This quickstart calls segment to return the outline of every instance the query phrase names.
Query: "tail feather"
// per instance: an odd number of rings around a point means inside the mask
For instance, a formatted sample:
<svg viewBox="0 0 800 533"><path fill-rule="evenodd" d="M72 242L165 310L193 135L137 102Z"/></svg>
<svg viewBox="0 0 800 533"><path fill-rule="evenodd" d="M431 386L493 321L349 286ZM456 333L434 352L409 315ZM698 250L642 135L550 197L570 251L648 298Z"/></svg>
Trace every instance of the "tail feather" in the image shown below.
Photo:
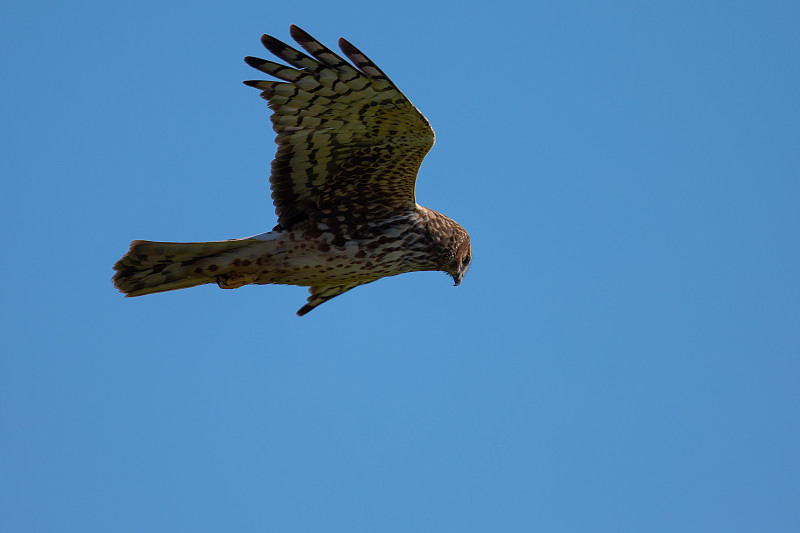
<svg viewBox="0 0 800 533"><path fill-rule="evenodd" d="M168 291L216 282L217 276L226 272L233 259L230 255L258 242L248 239L193 243L177 243L142 241L133 241L127 254L113 265L116 272L112 279L116 288L130 297Z"/></svg>

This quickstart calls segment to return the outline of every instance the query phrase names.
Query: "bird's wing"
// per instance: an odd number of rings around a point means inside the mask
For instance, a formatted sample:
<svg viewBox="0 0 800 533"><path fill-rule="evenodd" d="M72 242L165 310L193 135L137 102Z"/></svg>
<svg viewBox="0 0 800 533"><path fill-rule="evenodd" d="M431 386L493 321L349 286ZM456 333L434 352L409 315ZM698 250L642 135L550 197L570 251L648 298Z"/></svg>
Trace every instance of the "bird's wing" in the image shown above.
<svg viewBox="0 0 800 533"><path fill-rule="evenodd" d="M335 285L314 286L309 287L309 296L305 305L297 311L297 316L303 316L321 304L358 286L371 282L372 281L361 281Z"/></svg>
<svg viewBox="0 0 800 533"><path fill-rule="evenodd" d="M291 35L311 56L305 54L268 35L262 36L262 42L267 49L292 67L253 57L244 58L249 65L282 81L245 81L247 85L260 89L273 112L271 117L279 149L272 164L270 181L279 227L288 228L317 211L337 210L342 206L383 206L395 209L413 209L415 205L414 186L421 162L434 143L434 133L427 120L372 61L346 40L340 38L339 45L345 55L352 61L352 65L294 25L290 29Z"/></svg>

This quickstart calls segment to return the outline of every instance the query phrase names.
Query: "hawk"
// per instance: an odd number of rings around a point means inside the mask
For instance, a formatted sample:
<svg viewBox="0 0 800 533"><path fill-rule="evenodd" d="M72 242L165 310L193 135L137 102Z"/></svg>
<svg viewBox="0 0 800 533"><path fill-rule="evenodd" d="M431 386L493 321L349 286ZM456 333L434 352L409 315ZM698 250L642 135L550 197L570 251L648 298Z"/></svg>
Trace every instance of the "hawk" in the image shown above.
<svg viewBox="0 0 800 533"><path fill-rule="evenodd" d="M281 81L248 80L243 83L260 90L270 109L278 149L271 166L270 185L278 223L272 231L246 238L209 242L184 243L133 241L127 254L114 264L113 284L124 294L131 297L214 283L227 290L249 284L284 284L310 287L308 301L297 313L300 317L319 305L358 286L386 277L414 271L444 271L459 285L472 260L469 234L452 219L415 203L415 181L422 160L434 143L434 133L428 121L372 61L346 40L339 39L340 48L351 64L293 24L290 33L307 55L271 36L262 35L263 47L289 65L247 56L246 64Z"/></svg>

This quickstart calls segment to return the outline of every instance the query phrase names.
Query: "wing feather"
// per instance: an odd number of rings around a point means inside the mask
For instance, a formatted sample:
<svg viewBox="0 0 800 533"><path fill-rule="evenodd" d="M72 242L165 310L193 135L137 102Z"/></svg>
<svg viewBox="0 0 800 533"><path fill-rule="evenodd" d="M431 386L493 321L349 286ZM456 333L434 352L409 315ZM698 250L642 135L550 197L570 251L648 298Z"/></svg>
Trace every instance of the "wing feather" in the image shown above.
<svg viewBox="0 0 800 533"><path fill-rule="evenodd" d="M343 38L339 38L339 45L344 53L353 63L358 69L372 79L381 80L385 81L394 87L394 85L385 73L374 64L366 55L353 45Z"/></svg>
<svg viewBox="0 0 800 533"><path fill-rule="evenodd" d="M414 186L421 161L434 143L433 131L425 118L374 63L343 38L339 43L345 56L352 61L352 65L296 26L291 26L290 33L308 55L268 35L261 37L264 47L290 66L249 56L244 60L254 68L282 81L251 80L244 83L260 90L273 112L271 119L279 148L272 164L270 180L273 200L281 227L290 228L320 210L346 208L347 204L376 205L402 210L415 208Z"/></svg>
<svg viewBox="0 0 800 533"><path fill-rule="evenodd" d="M307 299L307 303L297 311L297 316L303 316L321 304L356 287L371 282L369 281L347 283L340 285L335 285L315 286L309 287L309 291L310 295Z"/></svg>

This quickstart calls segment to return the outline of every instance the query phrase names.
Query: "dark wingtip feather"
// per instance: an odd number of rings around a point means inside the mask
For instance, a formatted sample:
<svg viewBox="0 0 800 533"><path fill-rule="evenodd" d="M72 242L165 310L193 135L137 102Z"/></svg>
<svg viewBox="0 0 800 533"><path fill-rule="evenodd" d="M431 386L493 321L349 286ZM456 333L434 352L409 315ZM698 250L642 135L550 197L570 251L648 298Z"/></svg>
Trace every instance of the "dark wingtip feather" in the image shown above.
<svg viewBox="0 0 800 533"><path fill-rule="evenodd" d="M272 53L280 57L282 52L288 48L292 48L290 46L276 38L266 34L261 36L261 42L264 47Z"/></svg>
<svg viewBox="0 0 800 533"><path fill-rule="evenodd" d="M338 43L340 48L347 58L364 74L373 79L380 79L384 80L392 85L394 85L388 77L378 66L356 47L344 38L339 38Z"/></svg>
<svg viewBox="0 0 800 533"><path fill-rule="evenodd" d="M258 68L258 65L266 61L260 58L249 56L245 56L244 60L248 65L254 68Z"/></svg>
<svg viewBox="0 0 800 533"><path fill-rule="evenodd" d="M309 34L299 27L291 23L290 28L290 34L293 39L298 42L305 40L308 41L315 41Z"/></svg>
<svg viewBox="0 0 800 533"><path fill-rule="evenodd" d="M357 52L358 50L350 43L345 39L345 38L341 37L338 40L338 44L340 48L341 49L346 53L349 51L347 50Z"/></svg>

